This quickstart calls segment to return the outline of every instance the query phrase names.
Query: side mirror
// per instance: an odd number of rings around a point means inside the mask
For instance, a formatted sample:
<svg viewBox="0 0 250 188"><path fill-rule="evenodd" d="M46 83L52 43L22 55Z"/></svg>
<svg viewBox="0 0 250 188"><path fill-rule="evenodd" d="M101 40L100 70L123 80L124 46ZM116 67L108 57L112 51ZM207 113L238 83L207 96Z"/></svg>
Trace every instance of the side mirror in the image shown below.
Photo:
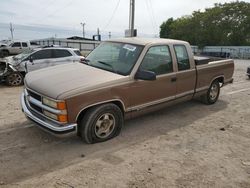
<svg viewBox="0 0 250 188"><path fill-rule="evenodd" d="M29 56L29 60L32 64L33 62L33 57L31 56Z"/></svg>
<svg viewBox="0 0 250 188"><path fill-rule="evenodd" d="M151 81L156 80L156 74L154 72L150 71L142 70L138 70L137 73L136 73L134 78L137 79L142 80L146 80Z"/></svg>

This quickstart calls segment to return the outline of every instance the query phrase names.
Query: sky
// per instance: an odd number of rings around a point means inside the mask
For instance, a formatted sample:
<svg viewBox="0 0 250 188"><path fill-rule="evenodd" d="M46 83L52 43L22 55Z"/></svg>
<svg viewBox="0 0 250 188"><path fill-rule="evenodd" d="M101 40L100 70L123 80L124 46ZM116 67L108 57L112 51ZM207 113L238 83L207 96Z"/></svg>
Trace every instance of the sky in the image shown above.
<svg viewBox="0 0 250 188"><path fill-rule="evenodd" d="M86 37L91 38L93 34L96 34L97 27L99 28L103 39L107 38L110 31L113 38L114 37L123 37L125 29L128 29L129 5L130 0L46 0L0 0L0 40L10 38L9 22L11 22L14 27L14 39L34 39L52 37L59 37L57 38L67 37L75 35L82 36L82 27L80 23L86 23L85 27ZM216 3L232 2L225 0L174 0L170 1L166 0L135 0L135 27L137 30L138 36L155 37L159 36L159 27L161 23L171 17L177 18L186 15L190 15L193 11L200 10L202 11L206 8L210 8ZM245 0L245 2L250 2L250 0Z"/></svg>

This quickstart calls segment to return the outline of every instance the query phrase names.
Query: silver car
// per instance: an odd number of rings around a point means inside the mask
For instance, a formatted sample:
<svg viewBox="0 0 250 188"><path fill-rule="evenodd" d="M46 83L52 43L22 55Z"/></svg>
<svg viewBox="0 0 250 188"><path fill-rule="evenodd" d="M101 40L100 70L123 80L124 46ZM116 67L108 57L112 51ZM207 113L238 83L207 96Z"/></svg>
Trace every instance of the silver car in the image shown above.
<svg viewBox="0 0 250 188"><path fill-rule="evenodd" d="M5 81L8 85L13 86L23 85L23 79L26 73L32 71L52 66L59 65L76 62L80 62L84 61L84 57L83 57L78 49L58 47L47 47L45 48L39 48L28 51L15 56L5 58L5 62L2 62L0 66L0 77L1 81Z"/></svg>

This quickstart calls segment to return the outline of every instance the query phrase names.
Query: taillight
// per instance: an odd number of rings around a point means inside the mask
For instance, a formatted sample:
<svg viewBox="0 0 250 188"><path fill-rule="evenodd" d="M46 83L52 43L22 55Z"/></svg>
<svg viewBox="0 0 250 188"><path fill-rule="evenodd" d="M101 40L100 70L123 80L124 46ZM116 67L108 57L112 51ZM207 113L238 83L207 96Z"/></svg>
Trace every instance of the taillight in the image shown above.
<svg viewBox="0 0 250 188"><path fill-rule="evenodd" d="M80 63L84 63L85 59L86 58L80 58Z"/></svg>

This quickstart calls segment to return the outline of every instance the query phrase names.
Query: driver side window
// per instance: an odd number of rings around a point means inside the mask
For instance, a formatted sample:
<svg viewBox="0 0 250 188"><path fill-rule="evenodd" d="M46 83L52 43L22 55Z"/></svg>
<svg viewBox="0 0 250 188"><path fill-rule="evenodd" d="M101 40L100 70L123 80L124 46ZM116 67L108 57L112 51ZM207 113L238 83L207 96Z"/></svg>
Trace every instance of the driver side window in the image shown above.
<svg viewBox="0 0 250 188"><path fill-rule="evenodd" d="M17 42L13 43L12 47L21 47L21 43L20 42Z"/></svg>
<svg viewBox="0 0 250 188"><path fill-rule="evenodd" d="M154 72L156 75L160 75L173 72L173 66L171 54L168 46L154 46L149 49L142 62L140 66L140 70L141 69Z"/></svg>

